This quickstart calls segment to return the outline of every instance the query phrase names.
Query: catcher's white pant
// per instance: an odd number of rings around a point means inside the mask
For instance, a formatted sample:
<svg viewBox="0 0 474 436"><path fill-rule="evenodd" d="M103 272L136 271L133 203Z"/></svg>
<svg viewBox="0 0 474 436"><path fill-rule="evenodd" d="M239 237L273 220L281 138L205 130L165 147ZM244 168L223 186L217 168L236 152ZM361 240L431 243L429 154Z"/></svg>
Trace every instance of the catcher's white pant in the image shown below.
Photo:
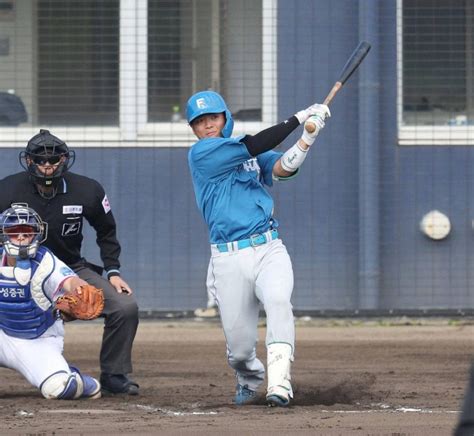
<svg viewBox="0 0 474 436"><path fill-rule="evenodd" d="M53 374L62 371L70 372L69 366L63 356L64 336L64 329L62 321L56 321L41 337L34 339L23 339L10 336L6 334L0 328L0 366L12 369L23 375L31 385L39 388L43 381Z"/></svg>
<svg viewBox="0 0 474 436"><path fill-rule="evenodd" d="M227 344L228 361L231 367L235 369L238 383L248 385L249 389L256 390L264 380L265 368L256 355L256 345L258 338L257 326L260 304L263 304L267 320L266 345L273 343L288 343L294 351L295 328L291 302L294 281L291 260L284 245L279 238L262 245L221 253L216 246L211 246L211 257L208 270L207 287L216 299Z"/></svg>

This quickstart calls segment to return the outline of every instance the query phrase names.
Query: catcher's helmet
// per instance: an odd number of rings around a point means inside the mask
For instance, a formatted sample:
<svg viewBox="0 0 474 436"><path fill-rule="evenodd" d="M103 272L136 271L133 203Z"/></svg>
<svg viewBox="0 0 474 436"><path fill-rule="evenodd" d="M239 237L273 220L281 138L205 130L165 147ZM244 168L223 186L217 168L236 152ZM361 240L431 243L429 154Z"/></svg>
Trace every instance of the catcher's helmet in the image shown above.
<svg viewBox="0 0 474 436"><path fill-rule="evenodd" d="M187 120L189 124L198 117L205 114L218 113L224 113L226 120L222 133L223 137L229 137L231 136L234 124L232 116L224 100L221 95L213 91L201 91L190 97L187 103L186 113L187 115Z"/></svg>
<svg viewBox="0 0 474 436"><path fill-rule="evenodd" d="M34 258L41 243L45 241L47 236L47 225L36 212L25 203L13 203L10 208L0 214L0 242L8 255L25 259L30 258ZM18 236L19 234L34 235L33 239L26 245L19 245L12 243L11 236Z"/></svg>
<svg viewBox="0 0 474 436"><path fill-rule="evenodd" d="M46 187L56 187L64 173L73 165L75 158L75 152L69 149L66 143L57 137L53 135L47 130L41 129L39 133L31 138L28 142L26 149L19 154L20 163L25 170L29 172L35 182ZM40 165L46 165L47 163L54 165L58 164L53 172L46 174L37 167Z"/></svg>

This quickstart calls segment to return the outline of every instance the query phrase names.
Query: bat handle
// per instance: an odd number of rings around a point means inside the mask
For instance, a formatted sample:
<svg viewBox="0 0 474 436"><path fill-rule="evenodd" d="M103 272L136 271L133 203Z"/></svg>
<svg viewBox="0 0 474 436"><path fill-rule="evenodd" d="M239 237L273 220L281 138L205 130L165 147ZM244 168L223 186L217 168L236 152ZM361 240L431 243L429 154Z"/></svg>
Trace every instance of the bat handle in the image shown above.
<svg viewBox="0 0 474 436"><path fill-rule="evenodd" d="M334 84L334 85L329 93L323 102L324 105L329 105L332 100L335 96L336 94L341 88L343 84L339 81ZM312 122L310 121L306 121L304 126L305 130L309 133L313 133L316 129L316 125Z"/></svg>

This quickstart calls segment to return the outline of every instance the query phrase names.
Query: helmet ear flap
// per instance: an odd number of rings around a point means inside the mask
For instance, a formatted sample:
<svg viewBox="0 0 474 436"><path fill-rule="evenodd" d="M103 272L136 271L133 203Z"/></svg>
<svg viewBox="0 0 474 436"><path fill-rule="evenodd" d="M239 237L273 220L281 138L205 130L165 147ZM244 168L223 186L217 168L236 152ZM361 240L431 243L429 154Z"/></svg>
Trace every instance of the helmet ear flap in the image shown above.
<svg viewBox="0 0 474 436"><path fill-rule="evenodd" d="M227 138L231 136L233 129L234 125L234 121L233 120L232 115L228 109L227 108L225 112L226 122L222 131L222 133L223 137Z"/></svg>

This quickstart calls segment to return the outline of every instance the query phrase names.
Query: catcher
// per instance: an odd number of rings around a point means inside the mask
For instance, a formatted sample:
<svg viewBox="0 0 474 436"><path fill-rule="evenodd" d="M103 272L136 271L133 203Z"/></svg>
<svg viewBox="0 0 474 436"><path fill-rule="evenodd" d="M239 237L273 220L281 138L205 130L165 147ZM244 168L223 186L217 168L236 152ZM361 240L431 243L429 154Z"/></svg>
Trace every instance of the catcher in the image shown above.
<svg viewBox="0 0 474 436"><path fill-rule="evenodd" d="M84 319L93 319L99 316L102 311L104 303L102 291L89 285L46 248L40 245L46 239L47 233L47 226L36 212L23 203L15 203L0 215L0 366L18 371L48 399L95 399L101 397L101 385L95 378L82 373L76 368L69 366L62 354L64 339L63 320Z"/></svg>

